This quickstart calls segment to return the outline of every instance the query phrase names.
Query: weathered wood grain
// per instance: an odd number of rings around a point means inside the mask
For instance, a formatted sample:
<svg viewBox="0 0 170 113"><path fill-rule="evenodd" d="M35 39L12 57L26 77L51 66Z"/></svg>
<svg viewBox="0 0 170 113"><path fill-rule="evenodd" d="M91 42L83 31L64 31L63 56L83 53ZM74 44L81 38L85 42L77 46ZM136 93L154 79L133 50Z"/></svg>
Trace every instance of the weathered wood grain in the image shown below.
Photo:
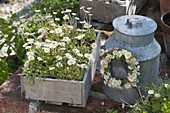
<svg viewBox="0 0 170 113"><path fill-rule="evenodd" d="M114 3L110 2L110 3L105 1L105 0L100 1L96 0L80 0L80 7L85 6L85 8L89 7L93 7L92 8L89 12L93 14L92 18L93 20L97 20L98 22L109 23L113 21L116 17L121 16L127 14L131 15L132 14L137 14L141 9L147 1L148 0L130 0L131 1L127 3L126 4L126 0L124 1L116 2L112 2ZM84 11L82 10L80 10L80 15L81 19L84 19L85 15ZM128 2L129 0L127 0Z"/></svg>
<svg viewBox="0 0 170 113"><path fill-rule="evenodd" d="M25 77L27 76L22 76L20 77L21 83L21 93L26 99L39 100L47 102L45 103L58 104L67 103L72 106L83 107L86 105L93 79L95 74L97 63L99 58L100 42L100 34L99 32L95 43L97 44L97 48L94 50L93 55L95 59L89 67L88 67L83 79L83 81L65 80L57 79L45 78L40 80L39 78L34 78L34 81L32 85L29 84L29 78Z"/></svg>

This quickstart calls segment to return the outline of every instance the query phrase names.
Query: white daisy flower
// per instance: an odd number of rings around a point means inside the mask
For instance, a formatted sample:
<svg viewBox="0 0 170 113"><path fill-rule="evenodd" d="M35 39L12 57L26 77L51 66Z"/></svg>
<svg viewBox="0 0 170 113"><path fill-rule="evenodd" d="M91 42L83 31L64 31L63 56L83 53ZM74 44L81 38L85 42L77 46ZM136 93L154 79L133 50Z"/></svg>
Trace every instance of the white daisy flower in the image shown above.
<svg viewBox="0 0 170 113"><path fill-rule="evenodd" d="M101 74L103 75L105 71L104 68L101 68L100 71Z"/></svg>
<svg viewBox="0 0 170 113"><path fill-rule="evenodd" d="M106 59L107 61L108 59L108 61L112 59L113 56L111 54L107 54Z"/></svg>
<svg viewBox="0 0 170 113"><path fill-rule="evenodd" d="M69 20L69 17L66 13L63 17L64 20Z"/></svg>
<svg viewBox="0 0 170 113"><path fill-rule="evenodd" d="M76 17L75 18L76 20L80 20L80 18Z"/></svg>
<svg viewBox="0 0 170 113"><path fill-rule="evenodd" d="M45 36L41 34L42 35L39 35L37 39L41 39Z"/></svg>
<svg viewBox="0 0 170 113"><path fill-rule="evenodd" d="M34 44L37 49L41 48L42 44L42 43L38 41L37 40Z"/></svg>
<svg viewBox="0 0 170 113"><path fill-rule="evenodd" d="M37 57L38 61L42 61L43 59L41 57Z"/></svg>
<svg viewBox="0 0 170 113"><path fill-rule="evenodd" d="M5 33L4 38L7 38L9 36L6 34Z"/></svg>
<svg viewBox="0 0 170 113"><path fill-rule="evenodd" d="M76 13L70 13L74 16L76 16Z"/></svg>
<svg viewBox="0 0 170 113"><path fill-rule="evenodd" d="M76 55L80 54L80 52L77 48L73 48L72 51L76 54L78 54Z"/></svg>
<svg viewBox="0 0 170 113"><path fill-rule="evenodd" d="M108 67L108 63L107 60L101 60L101 62L100 63L102 68L107 68Z"/></svg>
<svg viewBox="0 0 170 113"><path fill-rule="evenodd" d="M73 58L71 54L70 53L66 53L65 55L68 59L72 59Z"/></svg>
<svg viewBox="0 0 170 113"><path fill-rule="evenodd" d="M72 58L68 60L67 63L68 65L72 65L76 64L76 59L74 58Z"/></svg>
<svg viewBox="0 0 170 113"><path fill-rule="evenodd" d="M73 26L69 25L68 26L69 29L73 29Z"/></svg>
<svg viewBox="0 0 170 113"><path fill-rule="evenodd" d="M84 28L88 29L92 27L93 26L87 23L85 23L84 26Z"/></svg>
<svg viewBox="0 0 170 113"><path fill-rule="evenodd" d="M73 11L70 9L66 9L66 11L64 12L69 13Z"/></svg>
<svg viewBox="0 0 170 113"><path fill-rule="evenodd" d="M56 13L58 12L53 12L54 15L58 14Z"/></svg>
<svg viewBox="0 0 170 113"><path fill-rule="evenodd" d="M94 44L93 42L91 46L93 49L97 47L97 45L94 41Z"/></svg>
<svg viewBox="0 0 170 113"><path fill-rule="evenodd" d="M131 82L135 82L136 78L135 76L127 76L127 79Z"/></svg>
<svg viewBox="0 0 170 113"><path fill-rule="evenodd" d="M56 58L58 60L62 60L62 56L57 55Z"/></svg>
<svg viewBox="0 0 170 113"><path fill-rule="evenodd" d="M25 49L31 49L32 46L26 46Z"/></svg>
<svg viewBox="0 0 170 113"><path fill-rule="evenodd" d="M151 95L154 94L154 90L149 90L148 93L149 94Z"/></svg>
<svg viewBox="0 0 170 113"><path fill-rule="evenodd" d="M44 47L43 49L45 53L49 53L50 52L50 48L48 48Z"/></svg>
<svg viewBox="0 0 170 113"><path fill-rule="evenodd" d="M27 56L31 56L29 55L34 56L34 52L32 51L30 51L26 53Z"/></svg>
<svg viewBox="0 0 170 113"><path fill-rule="evenodd" d="M164 87L167 88L170 86L169 84L164 84Z"/></svg>
<svg viewBox="0 0 170 113"><path fill-rule="evenodd" d="M80 64L80 66L82 69L86 69L87 67L87 65L85 64Z"/></svg>
<svg viewBox="0 0 170 113"><path fill-rule="evenodd" d="M29 55L28 57L28 61L29 59L30 61L35 59L36 58L32 55Z"/></svg>
<svg viewBox="0 0 170 113"><path fill-rule="evenodd" d="M85 37L85 34L82 34L73 38L80 40Z"/></svg>
<svg viewBox="0 0 170 113"><path fill-rule="evenodd" d="M59 45L63 47L67 46L66 45L66 43L64 42L60 42Z"/></svg>
<svg viewBox="0 0 170 113"><path fill-rule="evenodd" d="M67 49L63 47L64 48L60 48L58 49L63 51Z"/></svg>
<svg viewBox="0 0 170 113"><path fill-rule="evenodd" d="M84 20L79 22L82 24L85 24L87 22Z"/></svg>
<svg viewBox="0 0 170 113"><path fill-rule="evenodd" d="M29 66L29 62L31 61L27 60L24 64L24 67L28 67Z"/></svg>
<svg viewBox="0 0 170 113"><path fill-rule="evenodd" d="M60 18L55 18L55 21L60 21Z"/></svg>
<svg viewBox="0 0 170 113"><path fill-rule="evenodd" d="M155 93L154 95L156 98L160 98L161 96L159 93Z"/></svg>
<svg viewBox="0 0 170 113"><path fill-rule="evenodd" d="M69 43L71 42L71 39L68 37L63 37L62 41Z"/></svg>
<svg viewBox="0 0 170 113"><path fill-rule="evenodd" d="M94 57L90 54L86 53L85 52L84 57L89 58L90 58Z"/></svg>
<svg viewBox="0 0 170 113"><path fill-rule="evenodd" d="M116 79L114 77L112 80L112 87L115 88L116 88L118 83Z"/></svg>
<svg viewBox="0 0 170 113"><path fill-rule="evenodd" d="M56 32L53 30L48 31L52 34Z"/></svg>
<svg viewBox="0 0 170 113"><path fill-rule="evenodd" d="M62 29L60 28L56 28L55 31L55 33L59 34L62 33Z"/></svg>
<svg viewBox="0 0 170 113"><path fill-rule="evenodd" d="M130 83L129 82L124 85L124 86L126 89L130 89L132 87Z"/></svg>
<svg viewBox="0 0 170 113"><path fill-rule="evenodd" d="M76 54L78 55L76 56L83 57L83 54L79 53L80 54Z"/></svg>
<svg viewBox="0 0 170 113"><path fill-rule="evenodd" d="M104 49L100 49L100 56L104 55L104 51L105 53Z"/></svg>
<svg viewBox="0 0 170 113"><path fill-rule="evenodd" d="M34 39L27 39L27 42L33 43L34 41Z"/></svg>
<svg viewBox="0 0 170 113"><path fill-rule="evenodd" d="M119 50L119 53L118 51L116 55L120 58L122 55L122 54Z"/></svg>
<svg viewBox="0 0 170 113"><path fill-rule="evenodd" d="M125 52L125 58L128 59L132 56L130 52Z"/></svg>
<svg viewBox="0 0 170 113"><path fill-rule="evenodd" d="M55 49L57 46L58 45L54 43L50 43L49 46L51 49Z"/></svg>
<svg viewBox="0 0 170 113"><path fill-rule="evenodd" d="M54 70L56 68L54 67L49 67L49 70Z"/></svg>
<svg viewBox="0 0 170 113"><path fill-rule="evenodd" d="M37 13L41 12L41 10L33 10Z"/></svg>
<svg viewBox="0 0 170 113"><path fill-rule="evenodd" d="M25 47L29 45L29 44L33 44L29 42L27 43L26 43L22 46Z"/></svg>
<svg viewBox="0 0 170 113"><path fill-rule="evenodd" d="M57 62L56 65L56 67L61 68L59 67L63 67L63 64L61 62Z"/></svg>

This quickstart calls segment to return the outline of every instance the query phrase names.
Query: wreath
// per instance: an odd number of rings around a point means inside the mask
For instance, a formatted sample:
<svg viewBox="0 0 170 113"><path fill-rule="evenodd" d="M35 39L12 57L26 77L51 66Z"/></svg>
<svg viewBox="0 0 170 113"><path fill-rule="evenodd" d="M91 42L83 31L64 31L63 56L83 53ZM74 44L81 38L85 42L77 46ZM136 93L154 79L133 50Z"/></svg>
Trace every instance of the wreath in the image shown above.
<svg viewBox="0 0 170 113"><path fill-rule="evenodd" d="M139 82L140 70L140 66L137 60L136 61L136 57L131 54L132 53L124 49L119 48L115 48L113 49L106 49L108 50L101 49L100 52L101 59L100 63L101 65L100 72L102 75L104 79L104 84L109 86L111 88L115 88L120 89L124 88L128 89L133 87L137 87L137 83ZM121 79L117 79L111 76L110 69L110 62L113 60L124 60L126 62L127 66L127 70L126 70L128 74L127 73L127 78L122 80Z"/></svg>

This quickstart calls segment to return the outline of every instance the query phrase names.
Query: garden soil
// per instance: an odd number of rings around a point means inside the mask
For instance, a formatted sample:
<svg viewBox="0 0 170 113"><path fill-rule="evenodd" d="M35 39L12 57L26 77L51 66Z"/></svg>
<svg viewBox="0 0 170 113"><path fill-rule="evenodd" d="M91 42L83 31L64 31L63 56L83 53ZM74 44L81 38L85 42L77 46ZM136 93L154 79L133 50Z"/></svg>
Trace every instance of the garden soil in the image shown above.
<svg viewBox="0 0 170 113"><path fill-rule="evenodd" d="M68 104L58 105L45 104L44 102L41 103L39 108L38 113L106 113L106 111L112 109L116 109L121 113L128 113L128 108L124 107L126 108L123 109L120 103L117 103L101 96L91 95L93 96L89 96L86 107L83 108L75 107L68 106ZM10 77L10 79L0 86L0 113L28 113L29 107L29 100L27 100L21 97L21 92L20 81L18 76L16 76L20 71L21 73L21 69L18 69L14 75ZM170 59L167 59L166 55L165 54L165 50L162 31L159 25L160 21L160 15L159 4L158 0L149 0L140 13L142 15L148 16L149 17L155 20L158 24L158 28L155 33L155 37L157 41L158 41L162 48L161 54L160 65L160 80L167 80L168 77L170 77ZM91 91L100 93L102 94L103 93L102 86L102 82L103 80L101 76L100 76L97 71L92 85ZM109 24L105 24L99 29L103 32L102 35L102 40L106 40L112 33L114 30L111 23Z"/></svg>

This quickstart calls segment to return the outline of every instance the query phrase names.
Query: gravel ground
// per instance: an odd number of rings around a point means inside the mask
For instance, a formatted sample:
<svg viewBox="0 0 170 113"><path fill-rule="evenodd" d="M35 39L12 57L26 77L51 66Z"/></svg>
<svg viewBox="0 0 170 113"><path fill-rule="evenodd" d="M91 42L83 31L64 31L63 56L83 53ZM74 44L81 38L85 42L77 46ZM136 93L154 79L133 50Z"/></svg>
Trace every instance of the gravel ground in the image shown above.
<svg viewBox="0 0 170 113"><path fill-rule="evenodd" d="M0 16L6 18L10 17L12 15L10 14L17 13L21 14L21 11L24 10L25 12L25 14L29 12L28 7L29 9L30 4L31 6L32 4L33 3L37 0L12 0L11 2L7 3L2 3L4 2L0 3Z"/></svg>

